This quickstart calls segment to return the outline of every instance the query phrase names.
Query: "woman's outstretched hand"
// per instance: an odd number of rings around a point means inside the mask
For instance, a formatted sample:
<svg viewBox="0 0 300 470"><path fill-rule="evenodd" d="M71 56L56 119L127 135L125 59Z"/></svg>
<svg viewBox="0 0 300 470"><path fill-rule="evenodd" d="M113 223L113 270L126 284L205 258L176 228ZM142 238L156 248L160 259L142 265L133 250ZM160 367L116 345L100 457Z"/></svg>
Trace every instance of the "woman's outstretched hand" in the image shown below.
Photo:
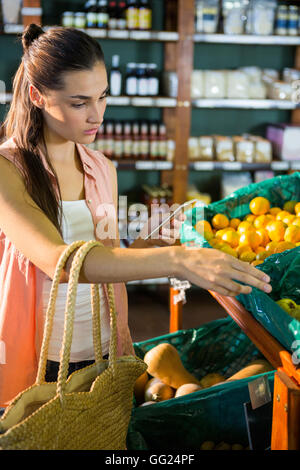
<svg viewBox="0 0 300 470"><path fill-rule="evenodd" d="M232 256L215 249L203 248L194 248L176 247L178 253L176 262L176 277L187 280L192 283L207 290L211 290L226 296L235 296L241 294L249 294L252 290L253 286L269 294L272 289L269 276L248 263L239 260Z"/></svg>

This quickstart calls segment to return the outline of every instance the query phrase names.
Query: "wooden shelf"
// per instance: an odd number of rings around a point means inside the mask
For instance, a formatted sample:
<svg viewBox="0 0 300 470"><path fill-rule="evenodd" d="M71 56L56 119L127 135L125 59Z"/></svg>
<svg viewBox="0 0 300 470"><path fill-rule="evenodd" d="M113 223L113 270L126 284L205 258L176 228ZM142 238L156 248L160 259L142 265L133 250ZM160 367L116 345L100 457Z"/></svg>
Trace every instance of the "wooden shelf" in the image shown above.
<svg viewBox="0 0 300 470"><path fill-rule="evenodd" d="M237 35L215 34L209 34L195 33L194 36L194 42L197 43L227 44L255 45L267 45L276 46L280 45L287 46L296 46L300 45L300 36L285 36L269 35L271 36L263 35Z"/></svg>
<svg viewBox="0 0 300 470"><path fill-rule="evenodd" d="M285 100L258 99L214 99L202 98L200 99L192 100L192 104L194 108L211 108L252 109L260 109L265 110L272 109L289 110L293 110L299 108L299 104L291 101Z"/></svg>
<svg viewBox="0 0 300 470"><path fill-rule="evenodd" d="M196 171L212 171L216 170L225 171L279 171L300 170L300 155L299 158L299 162L297 161L293 162L289 161L273 161L269 163L246 163L234 161L234 162L205 161L201 161L193 162L189 164L189 169Z"/></svg>

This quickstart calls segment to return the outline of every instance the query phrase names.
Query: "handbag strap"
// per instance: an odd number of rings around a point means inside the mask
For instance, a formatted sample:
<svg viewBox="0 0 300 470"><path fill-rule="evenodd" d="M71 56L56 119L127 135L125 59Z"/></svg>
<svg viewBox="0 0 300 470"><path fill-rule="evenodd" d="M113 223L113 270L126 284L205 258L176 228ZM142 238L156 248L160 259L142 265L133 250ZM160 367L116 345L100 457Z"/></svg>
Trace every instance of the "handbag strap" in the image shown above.
<svg viewBox="0 0 300 470"><path fill-rule="evenodd" d="M62 347L60 355L60 363L57 384L57 392L60 396L61 403L63 403L64 393L66 385L71 347L73 334L73 328L78 280L83 261L91 249L96 246L104 246L98 241L91 240L80 247L73 260L70 272L69 278L65 316L64 330ZM108 283L108 294L111 332L110 334L109 357L109 366L114 376L116 371L117 349L117 337L116 316L114 296L114 291L112 285ZM99 316L93 307L96 303L95 295L92 303L92 312L93 318ZM97 320L93 321L93 330L95 325L100 331L100 318L97 324ZM99 289L98 285L92 283L92 296L94 293L95 289Z"/></svg>

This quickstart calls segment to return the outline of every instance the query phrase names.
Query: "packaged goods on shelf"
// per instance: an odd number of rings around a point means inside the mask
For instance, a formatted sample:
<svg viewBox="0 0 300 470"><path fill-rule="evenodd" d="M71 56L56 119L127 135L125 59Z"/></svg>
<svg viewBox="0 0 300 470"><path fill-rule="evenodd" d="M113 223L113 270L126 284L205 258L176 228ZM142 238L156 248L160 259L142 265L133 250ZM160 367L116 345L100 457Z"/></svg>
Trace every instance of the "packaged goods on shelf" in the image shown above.
<svg viewBox="0 0 300 470"><path fill-rule="evenodd" d="M262 70L262 81L267 84L277 80L279 80L280 75L278 70L267 68Z"/></svg>
<svg viewBox="0 0 300 470"><path fill-rule="evenodd" d="M296 160L300 161L300 127L296 125L282 124L270 124L267 128L266 136L268 140L272 143L273 152L275 157L282 160Z"/></svg>
<svg viewBox="0 0 300 470"><path fill-rule="evenodd" d="M198 138L199 146L200 160L206 160L210 161L214 159L214 140L212 136L202 136Z"/></svg>
<svg viewBox="0 0 300 470"><path fill-rule="evenodd" d="M239 136L234 136L233 138L234 152L236 161L238 161L244 163L253 163L254 161L254 142L246 138Z"/></svg>
<svg viewBox="0 0 300 470"><path fill-rule="evenodd" d="M22 13L21 15L22 7L22 0L1 0L2 20L4 25L12 25L21 24L22 22Z"/></svg>
<svg viewBox="0 0 300 470"><path fill-rule="evenodd" d="M240 70L233 71L228 71L227 74L227 95L226 93L227 98L246 99L250 98L249 93L249 84L250 86L248 75L244 72Z"/></svg>
<svg viewBox="0 0 300 470"><path fill-rule="evenodd" d="M217 136L214 136L216 160L219 161L235 161L233 144L232 138L225 136L221 136L215 135Z"/></svg>
<svg viewBox="0 0 300 470"><path fill-rule="evenodd" d="M278 100L292 100L293 88L291 83L287 83L281 80L278 80L268 84L267 91L267 95L269 99Z"/></svg>
<svg viewBox="0 0 300 470"><path fill-rule="evenodd" d="M221 179L221 186L220 190L221 194L221 199L223 199L231 194L238 189L247 186L252 183L252 178L250 172L223 172Z"/></svg>
<svg viewBox="0 0 300 470"><path fill-rule="evenodd" d="M233 0L223 0L222 4L223 24L223 30L225 34L243 34L244 32L246 16L246 9L247 5L244 0L231 1Z"/></svg>
<svg viewBox="0 0 300 470"><path fill-rule="evenodd" d="M249 34L264 35L272 35L276 11L276 1L268 0L252 0L251 5L251 15L250 29L248 29Z"/></svg>
<svg viewBox="0 0 300 470"><path fill-rule="evenodd" d="M190 161L196 161L200 159L200 149L199 142L198 138L194 137L190 137L188 143L188 157Z"/></svg>
<svg viewBox="0 0 300 470"><path fill-rule="evenodd" d="M284 82L288 83L292 83L297 80L300 80L300 70L295 69L291 68L284 68L282 74L282 78Z"/></svg>
<svg viewBox="0 0 300 470"><path fill-rule="evenodd" d="M276 15L275 28L275 34L280 35L287 35L288 33L288 19L289 15L288 6L283 4L278 6Z"/></svg>
<svg viewBox="0 0 300 470"><path fill-rule="evenodd" d="M219 15L219 4L218 0L196 0L195 30L200 33L207 33L209 34L216 33L218 29Z"/></svg>
<svg viewBox="0 0 300 470"><path fill-rule="evenodd" d="M186 200L188 201L192 201L193 199L197 199L207 205L210 204L212 199L210 194L200 192L194 184L190 184L189 186L188 184Z"/></svg>
<svg viewBox="0 0 300 470"><path fill-rule="evenodd" d="M254 146L254 157L253 161L256 163L270 163L272 160L272 146L271 142L266 139L259 136L256 136L250 135L248 136L247 136L249 140L253 142Z"/></svg>
<svg viewBox="0 0 300 470"><path fill-rule="evenodd" d="M221 70L204 70L204 98L222 98L226 97L226 72Z"/></svg>
<svg viewBox="0 0 300 470"><path fill-rule="evenodd" d="M204 72L200 70L195 70L192 72L191 89L191 96L194 98L200 98L204 96Z"/></svg>

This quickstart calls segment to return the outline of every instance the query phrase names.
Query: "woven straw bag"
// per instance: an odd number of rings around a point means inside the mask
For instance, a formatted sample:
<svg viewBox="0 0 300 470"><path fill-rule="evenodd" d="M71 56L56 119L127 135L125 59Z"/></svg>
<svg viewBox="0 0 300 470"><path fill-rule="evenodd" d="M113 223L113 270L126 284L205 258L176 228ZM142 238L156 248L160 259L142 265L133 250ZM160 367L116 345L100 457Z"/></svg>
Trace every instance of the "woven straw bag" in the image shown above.
<svg viewBox="0 0 300 470"><path fill-rule="evenodd" d="M51 289L37 376L35 384L19 394L11 403L0 420L0 449L5 450L13 449L33 450L126 450L126 438L133 401L133 392L135 381L147 368L146 363L134 356L117 357L117 347L116 316L113 290L112 285L108 285L111 334L108 360L102 359L100 320L99 285L91 284L91 291L93 327L93 339L95 354L95 363L73 373L67 378L72 336L77 287L80 270L85 257L92 247L103 244L94 240L88 242L78 241L70 244L61 256L57 266ZM60 364L57 382L45 383L45 375L49 341L51 336L57 294L61 273L70 254L80 246L73 260L69 280L65 314L63 342L60 354Z"/></svg>

